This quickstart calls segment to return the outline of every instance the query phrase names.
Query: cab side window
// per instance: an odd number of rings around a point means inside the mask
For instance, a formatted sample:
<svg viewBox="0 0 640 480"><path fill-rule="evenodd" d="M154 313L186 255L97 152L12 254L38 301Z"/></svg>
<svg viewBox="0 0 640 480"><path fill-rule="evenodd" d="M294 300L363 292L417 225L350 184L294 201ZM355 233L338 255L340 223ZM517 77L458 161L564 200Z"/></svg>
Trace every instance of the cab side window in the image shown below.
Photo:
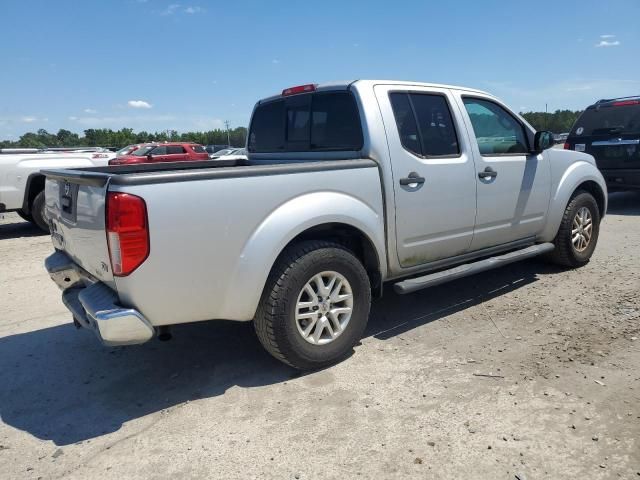
<svg viewBox="0 0 640 480"><path fill-rule="evenodd" d="M483 99L468 97L463 97L463 101L473 127L480 153L487 156L494 155L520 155L528 152L528 142L523 126L512 114L496 103Z"/></svg>
<svg viewBox="0 0 640 480"><path fill-rule="evenodd" d="M180 146L171 145L166 147L167 153L168 154L182 154L186 153L184 147Z"/></svg>
<svg viewBox="0 0 640 480"><path fill-rule="evenodd" d="M148 153L154 156L161 155L166 155L167 153L167 147L165 146L157 146L150 152Z"/></svg>
<svg viewBox="0 0 640 480"><path fill-rule="evenodd" d="M460 156L460 151L456 131L451 113L445 97L437 94L407 93L391 93L390 98L402 144L404 148L419 156L426 157L439 157Z"/></svg>

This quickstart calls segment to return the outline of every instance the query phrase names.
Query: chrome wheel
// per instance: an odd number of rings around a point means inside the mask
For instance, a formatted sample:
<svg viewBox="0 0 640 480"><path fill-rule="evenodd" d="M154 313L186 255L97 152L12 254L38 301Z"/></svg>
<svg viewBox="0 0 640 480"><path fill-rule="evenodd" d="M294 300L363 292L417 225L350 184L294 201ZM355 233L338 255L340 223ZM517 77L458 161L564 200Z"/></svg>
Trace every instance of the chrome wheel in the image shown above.
<svg viewBox="0 0 640 480"><path fill-rule="evenodd" d="M315 345L323 345L331 342L342 334L350 321L353 309L353 293L350 285L346 278L338 272L326 271L313 276L304 286L297 299L295 320L298 331L303 338L308 342Z"/></svg>
<svg viewBox="0 0 640 480"><path fill-rule="evenodd" d="M581 207L576 214L573 220L572 227L572 240L573 248L578 252L582 252L588 248L591 240L593 229L593 224L591 212L587 207Z"/></svg>

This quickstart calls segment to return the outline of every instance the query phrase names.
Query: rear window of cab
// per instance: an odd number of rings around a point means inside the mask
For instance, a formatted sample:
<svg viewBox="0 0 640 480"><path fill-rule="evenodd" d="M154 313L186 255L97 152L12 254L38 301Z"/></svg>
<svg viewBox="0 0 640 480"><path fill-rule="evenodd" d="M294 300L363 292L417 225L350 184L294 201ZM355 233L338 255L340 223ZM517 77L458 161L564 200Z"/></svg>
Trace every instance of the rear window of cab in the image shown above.
<svg viewBox="0 0 640 480"><path fill-rule="evenodd" d="M312 94L295 95L258 105L254 111L249 134L248 151L254 153L328 151L359 151L364 143L359 112L353 95L349 92L317 92Z"/></svg>

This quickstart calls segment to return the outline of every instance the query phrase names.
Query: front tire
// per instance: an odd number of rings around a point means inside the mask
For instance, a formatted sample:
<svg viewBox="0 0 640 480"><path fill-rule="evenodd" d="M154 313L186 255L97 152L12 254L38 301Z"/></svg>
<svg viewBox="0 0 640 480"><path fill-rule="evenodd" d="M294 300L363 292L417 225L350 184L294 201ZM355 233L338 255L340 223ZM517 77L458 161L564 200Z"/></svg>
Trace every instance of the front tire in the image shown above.
<svg viewBox="0 0 640 480"><path fill-rule="evenodd" d="M46 192L42 191L36 195L32 203L31 210L31 214L33 223L39 228L45 232L49 233L50 229L44 213L45 208L45 193Z"/></svg>
<svg viewBox="0 0 640 480"><path fill-rule="evenodd" d="M353 253L340 244L324 241L304 241L287 248L278 258L267 281L254 322L255 330L259 339L268 352L280 361L300 370L309 370L321 368L344 358L361 338L367 323L371 299L371 292L369 278L363 266Z"/></svg>
<svg viewBox="0 0 640 480"><path fill-rule="evenodd" d="M599 235L600 215L597 203L593 195L585 191L577 191L570 201L565 210L559 230L554 240L555 248L550 257L553 262L563 266L574 268L580 267L588 263L595 249Z"/></svg>

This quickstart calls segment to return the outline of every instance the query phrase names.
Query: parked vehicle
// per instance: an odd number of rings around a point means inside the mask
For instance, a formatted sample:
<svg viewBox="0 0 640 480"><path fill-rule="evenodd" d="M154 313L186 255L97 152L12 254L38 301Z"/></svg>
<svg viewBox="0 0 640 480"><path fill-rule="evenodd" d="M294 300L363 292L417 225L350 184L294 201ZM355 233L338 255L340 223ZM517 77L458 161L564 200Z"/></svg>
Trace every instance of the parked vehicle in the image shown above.
<svg viewBox="0 0 640 480"><path fill-rule="evenodd" d="M205 145L205 150L211 155L212 155L221 150L231 148L235 148L228 145L215 144Z"/></svg>
<svg viewBox="0 0 640 480"><path fill-rule="evenodd" d="M232 149L225 149L217 152L216 154L210 155L210 159L221 160L232 160L247 159L247 150L244 148L234 148Z"/></svg>
<svg viewBox="0 0 640 480"><path fill-rule="evenodd" d="M48 224L43 214L44 210L44 191L45 177L39 172L43 168L67 168L101 166L107 165L109 159L114 157L113 153L102 149L74 150L68 152L34 149L3 149L0 153L0 213L15 211L24 219L33 223L44 231L48 231Z"/></svg>
<svg viewBox="0 0 640 480"><path fill-rule="evenodd" d="M586 109L575 123L563 148L589 153L594 156L598 167L602 173L610 191L619 190L640 189L640 96L601 100Z"/></svg>
<svg viewBox="0 0 640 480"><path fill-rule="evenodd" d="M144 145L134 150L129 154L122 155L111 160L108 165L123 165L145 163L192 161L208 160L209 156L202 146L198 144L190 143L173 142L169 143L160 143Z"/></svg>
<svg viewBox="0 0 640 480"><path fill-rule="evenodd" d="M134 144L126 146L116 151L116 157L119 157L132 154L135 151L142 147L147 146L152 144L149 143L143 143L139 144Z"/></svg>
<svg viewBox="0 0 640 480"><path fill-rule="evenodd" d="M46 269L63 291L63 299L78 325L94 330L106 345L125 345L146 342L159 332L166 337L169 325L214 319L253 321L259 340L274 357L301 370L321 367L343 358L358 342L366 326L372 295L381 296L384 282L392 282L400 295L543 253L559 264L577 268L588 262L597 244L600 221L607 207L607 187L590 154L549 148L553 145L551 132L538 132L497 98L478 90L422 83L359 80L354 82L294 87L258 102L253 112L248 139L249 160L218 161L190 164L132 166L120 169L47 170L46 205L56 252L46 260Z"/></svg>

